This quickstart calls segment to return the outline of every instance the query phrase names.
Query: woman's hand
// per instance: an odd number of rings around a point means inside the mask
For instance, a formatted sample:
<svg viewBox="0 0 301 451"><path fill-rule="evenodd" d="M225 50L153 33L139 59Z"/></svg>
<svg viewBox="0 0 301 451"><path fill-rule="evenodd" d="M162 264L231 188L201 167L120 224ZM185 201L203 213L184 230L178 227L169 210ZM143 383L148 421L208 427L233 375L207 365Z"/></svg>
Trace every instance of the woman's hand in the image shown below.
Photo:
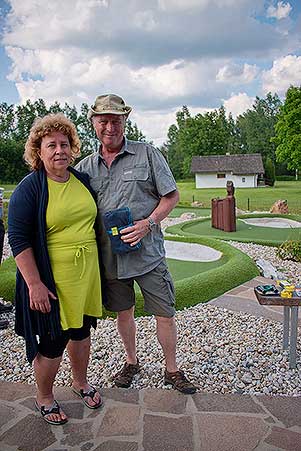
<svg viewBox="0 0 301 451"><path fill-rule="evenodd" d="M32 248L27 248L21 252L15 257L16 263L27 285L29 291L30 303L30 307L32 310L39 311L43 313L47 313L51 311L51 306L49 300L49 296L53 299L57 299L55 295L47 288L41 280L40 274L37 266Z"/></svg>
<svg viewBox="0 0 301 451"><path fill-rule="evenodd" d="M41 311L42 313L46 313L50 312L51 308L49 297L53 299L57 299L55 295L40 281L29 286L30 306L31 309L37 311Z"/></svg>

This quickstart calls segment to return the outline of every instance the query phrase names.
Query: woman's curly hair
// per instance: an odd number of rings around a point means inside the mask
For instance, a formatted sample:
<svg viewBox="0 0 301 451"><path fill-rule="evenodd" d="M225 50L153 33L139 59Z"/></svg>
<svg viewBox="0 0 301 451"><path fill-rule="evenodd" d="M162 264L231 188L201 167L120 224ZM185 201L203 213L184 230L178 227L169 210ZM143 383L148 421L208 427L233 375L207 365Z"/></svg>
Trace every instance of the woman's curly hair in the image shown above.
<svg viewBox="0 0 301 451"><path fill-rule="evenodd" d="M37 118L34 122L31 128L30 133L25 145L24 159L31 168L31 169L36 170L40 169L44 165L40 157L40 153L42 138L53 132L58 131L67 136L71 147L72 162L80 155L80 142L75 125L62 113L57 113L55 114L49 114L41 118Z"/></svg>

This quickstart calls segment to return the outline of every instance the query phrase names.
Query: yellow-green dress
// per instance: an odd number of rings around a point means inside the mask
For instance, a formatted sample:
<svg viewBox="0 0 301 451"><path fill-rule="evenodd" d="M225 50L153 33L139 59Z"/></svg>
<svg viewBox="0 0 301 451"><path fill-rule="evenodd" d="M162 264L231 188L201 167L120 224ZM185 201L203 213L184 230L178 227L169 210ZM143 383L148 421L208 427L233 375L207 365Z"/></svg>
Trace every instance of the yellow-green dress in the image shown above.
<svg viewBox="0 0 301 451"><path fill-rule="evenodd" d="M50 259L60 305L60 316L62 329L79 328L83 326L83 314L95 317L100 317L102 313L100 278L96 240L93 226L97 212L94 200L87 188L71 173L69 180L63 183L47 178L49 195L49 200L46 213L47 242Z"/></svg>

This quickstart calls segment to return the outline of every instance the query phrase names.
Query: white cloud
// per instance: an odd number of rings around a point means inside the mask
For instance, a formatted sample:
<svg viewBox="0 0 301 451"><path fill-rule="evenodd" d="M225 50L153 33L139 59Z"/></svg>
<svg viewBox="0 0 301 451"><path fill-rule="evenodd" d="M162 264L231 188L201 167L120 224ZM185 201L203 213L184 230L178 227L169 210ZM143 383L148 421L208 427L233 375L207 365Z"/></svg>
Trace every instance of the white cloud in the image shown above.
<svg viewBox="0 0 301 451"><path fill-rule="evenodd" d="M234 63L230 63L220 68L216 76L216 80L220 82L232 83L233 84L243 84L252 82L256 77L259 71L258 67L255 65L251 65L246 63L242 65L239 65Z"/></svg>
<svg viewBox="0 0 301 451"><path fill-rule="evenodd" d="M207 95L207 91L214 92L214 75L217 69L218 61L204 62L194 62L176 61L155 67L132 68L123 63L119 63L108 56L98 56L93 53L88 56L83 50L71 49L24 50L20 48L8 47L7 52L13 62L10 79L15 81L22 102L29 98L33 100L43 98L48 104L57 101L78 105L82 103L84 98L90 99L102 92L115 92L127 98L132 98L134 102L140 104L144 103L149 105L154 102L159 105L170 104L178 105L179 98L183 105L197 90L199 95Z"/></svg>
<svg viewBox="0 0 301 451"><path fill-rule="evenodd" d="M291 55L286 56L275 60L271 69L263 72L262 77L262 85L264 93L270 92L274 93L275 92L283 96L290 85L300 85L301 79L301 56Z"/></svg>
<svg viewBox="0 0 301 451"><path fill-rule="evenodd" d="M269 6L267 10L267 17L271 18L275 18L278 20L288 17L292 9L292 7L289 2L285 3L284 1L279 1L276 7L272 5Z"/></svg>
<svg viewBox="0 0 301 451"><path fill-rule="evenodd" d="M185 104L192 111L209 110L219 106L225 98L225 105L233 106L233 115L245 105L249 106L261 64L270 61L270 56L288 54L299 39L297 35L284 37L279 31L279 24L268 23L255 19L263 15L265 0L131 0L127 3L122 0L54 0L46 2L35 0L7 0L11 5L11 11L6 20L2 38L12 64L9 77L15 84L22 102L43 98L48 104L56 101L79 105L83 102L91 103L97 94L114 92L122 96L134 108L138 125L151 140L166 140L166 133L170 124L175 122L175 113ZM231 97L231 92L238 93L241 89L243 93ZM271 74L266 73L266 85ZM287 8L288 3L278 2Z"/></svg>
<svg viewBox="0 0 301 451"><path fill-rule="evenodd" d="M227 114L231 113L234 118L238 117L237 116L242 114L247 110L251 108L256 98L248 96L246 93L240 93L238 94L232 94L232 96L226 100L223 101L223 104L226 110Z"/></svg>
<svg viewBox="0 0 301 451"><path fill-rule="evenodd" d="M139 128L144 131L143 132L148 139L153 141L155 145L160 146L167 141L167 135L169 127L173 124L176 124L176 113L181 110L183 105L178 105L177 107L172 109L159 111L148 111L146 114L145 111L135 111L135 110L131 113L130 120L139 124ZM187 105L190 113L192 117L198 114L203 114L214 109L208 108L195 107Z"/></svg>
<svg viewBox="0 0 301 451"><path fill-rule="evenodd" d="M198 9L201 10L209 6L215 5L219 7L226 7L231 6L237 2L237 0L158 0L158 5L162 10L171 11L182 11L194 9Z"/></svg>

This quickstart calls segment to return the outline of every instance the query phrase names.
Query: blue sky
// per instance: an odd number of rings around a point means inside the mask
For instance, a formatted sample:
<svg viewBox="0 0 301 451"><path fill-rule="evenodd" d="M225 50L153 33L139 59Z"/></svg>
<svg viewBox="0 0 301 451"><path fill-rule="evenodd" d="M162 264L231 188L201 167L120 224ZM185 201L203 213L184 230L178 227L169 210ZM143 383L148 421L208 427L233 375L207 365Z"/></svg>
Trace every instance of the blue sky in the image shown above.
<svg viewBox="0 0 301 451"><path fill-rule="evenodd" d="M16 103L43 98L47 103L64 102L78 106L83 102L92 103L96 95L111 92L121 95L133 109L132 118L149 138L159 145L166 140L168 127L175 122L175 113L184 105L188 106L192 114L207 111L222 105L235 116L250 108L256 95L263 97L268 91L277 92L282 98L290 85L301 85L301 0L126 0L53 0L46 2L35 0L0 0L0 24L1 36L0 59L1 68L0 81L1 102Z"/></svg>

